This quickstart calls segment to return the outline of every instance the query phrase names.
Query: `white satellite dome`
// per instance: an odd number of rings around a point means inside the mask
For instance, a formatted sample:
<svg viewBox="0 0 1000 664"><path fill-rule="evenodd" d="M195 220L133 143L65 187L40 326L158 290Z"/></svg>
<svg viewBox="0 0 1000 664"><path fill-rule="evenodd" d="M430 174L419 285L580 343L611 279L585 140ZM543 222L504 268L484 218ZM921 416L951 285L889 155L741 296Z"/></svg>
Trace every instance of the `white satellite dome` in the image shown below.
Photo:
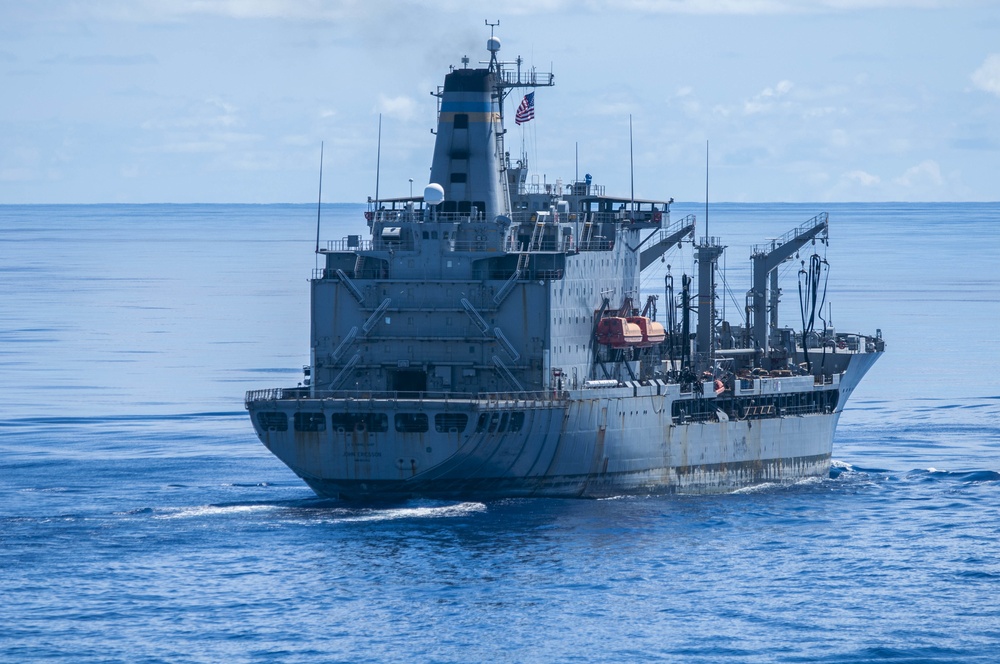
<svg viewBox="0 0 1000 664"><path fill-rule="evenodd" d="M424 189L424 202L430 205L437 205L444 201L444 189L440 184L434 183L429 183Z"/></svg>

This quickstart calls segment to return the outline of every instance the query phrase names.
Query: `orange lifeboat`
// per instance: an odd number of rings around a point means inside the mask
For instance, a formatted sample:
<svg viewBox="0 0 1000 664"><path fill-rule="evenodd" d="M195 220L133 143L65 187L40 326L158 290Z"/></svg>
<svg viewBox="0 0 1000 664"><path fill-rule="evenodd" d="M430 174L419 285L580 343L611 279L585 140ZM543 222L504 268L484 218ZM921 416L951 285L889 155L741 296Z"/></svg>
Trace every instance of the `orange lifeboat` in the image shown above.
<svg viewBox="0 0 1000 664"><path fill-rule="evenodd" d="M597 343L615 348L622 348L640 345L643 339L643 331L639 326L621 317L605 317L599 321L596 337Z"/></svg>
<svg viewBox="0 0 1000 664"><path fill-rule="evenodd" d="M640 347L650 347L662 343L666 337L665 329L662 324L651 320L647 317L635 316L626 319L628 323L638 325L642 333L642 338L638 345Z"/></svg>

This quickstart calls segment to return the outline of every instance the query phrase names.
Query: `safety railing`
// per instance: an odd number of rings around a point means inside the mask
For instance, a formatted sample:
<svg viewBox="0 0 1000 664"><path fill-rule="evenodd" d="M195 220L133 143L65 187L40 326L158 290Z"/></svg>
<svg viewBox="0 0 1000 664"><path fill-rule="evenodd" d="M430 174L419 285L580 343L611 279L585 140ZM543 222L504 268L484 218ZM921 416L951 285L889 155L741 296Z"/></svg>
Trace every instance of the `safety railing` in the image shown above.
<svg viewBox="0 0 1000 664"><path fill-rule="evenodd" d="M759 255L768 253L779 247L784 245L822 225L828 224L828 213L822 212L802 224L779 237L762 244L753 245L751 255Z"/></svg>
<svg viewBox="0 0 1000 664"><path fill-rule="evenodd" d="M520 407L542 407L568 398L568 392L553 390L513 392L497 392L475 393L432 391L383 391L317 390L311 394L309 388L276 388L247 391L244 404L248 407L254 403L296 400L329 400L367 402L436 402L473 404L481 408Z"/></svg>

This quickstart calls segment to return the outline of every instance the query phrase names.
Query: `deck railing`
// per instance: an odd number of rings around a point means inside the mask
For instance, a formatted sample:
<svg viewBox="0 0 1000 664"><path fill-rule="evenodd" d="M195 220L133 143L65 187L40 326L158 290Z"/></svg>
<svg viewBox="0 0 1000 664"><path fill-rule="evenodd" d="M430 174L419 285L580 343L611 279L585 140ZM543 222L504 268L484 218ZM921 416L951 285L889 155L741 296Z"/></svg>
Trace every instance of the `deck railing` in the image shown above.
<svg viewBox="0 0 1000 664"><path fill-rule="evenodd" d="M545 407L568 398L568 393L564 391L548 390L542 391L474 393L422 391L418 392L396 391L359 391L339 390L335 391L321 390L310 393L309 388L299 387L295 388L276 388L247 391L245 398L245 406L260 402L298 400L330 400L363 402L372 401L395 401L414 402L432 401L439 402L472 402L485 409L516 407L520 408Z"/></svg>
<svg viewBox="0 0 1000 664"><path fill-rule="evenodd" d="M810 219L802 224L779 237L762 244L753 245L751 252L751 256L765 254L796 239L817 227L828 223L828 213L823 212Z"/></svg>

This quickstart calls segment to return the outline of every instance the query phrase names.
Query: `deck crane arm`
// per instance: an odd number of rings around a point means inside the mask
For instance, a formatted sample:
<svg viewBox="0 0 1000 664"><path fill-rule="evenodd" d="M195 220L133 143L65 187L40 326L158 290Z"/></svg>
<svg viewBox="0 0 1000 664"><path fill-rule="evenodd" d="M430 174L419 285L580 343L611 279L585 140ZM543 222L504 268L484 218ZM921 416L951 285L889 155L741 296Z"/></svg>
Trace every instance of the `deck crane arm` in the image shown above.
<svg viewBox="0 0 1000 664"><path fill-rule="evenodd" d="M695 228L695 215L688 215L673 224L668 228L655 231L648 236L636 249L640 248L643 244L654 236L658 236L654 243L640 252L640 271L646 268L675 245L680 243L686 237L693 237Z"/></svg>
<svg viewBox="0 0 1000 664"><path fill-rule="evenodd" d="M752 295L753 305L753 337L755 346L763 351L766 356L769 352L769 338L771 333L777 326L777 307L778 303L777 270L779 265L790 258L804 245L819 236L828 238L828 214L824 212L768 243L754 246L752 251L753 285ZM768 305L768 277L771 281L770 298L771 317L767 317Z"/></svg>

